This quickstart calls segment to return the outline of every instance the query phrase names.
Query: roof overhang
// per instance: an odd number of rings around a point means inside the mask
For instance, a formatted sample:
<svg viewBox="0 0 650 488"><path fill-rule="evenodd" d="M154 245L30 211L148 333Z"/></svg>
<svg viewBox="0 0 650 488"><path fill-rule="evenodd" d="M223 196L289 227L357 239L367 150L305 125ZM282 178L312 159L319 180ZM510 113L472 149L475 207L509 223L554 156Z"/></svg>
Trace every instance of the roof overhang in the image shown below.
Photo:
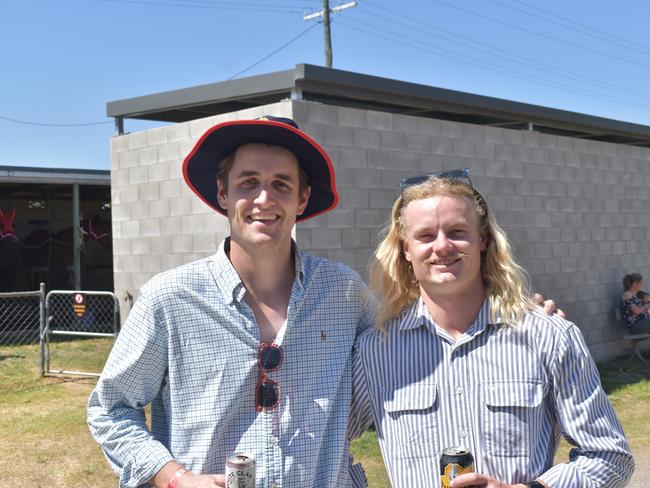
<svg viewBox="0 0 650 488"><path fill-rule="evenodd" d="M277 102L284 99L308 100L334 105L367 109L476 124L516 129L532 129L541 132L615 143L650 147L650 127L642 125L535 105L362 74L305 64L301 64L290 70L226 81L111 102L107 103L107 114L117 120L136 119L171 122L182 122Z"/></svg>
<svg viewBox="0 0 650 488"><path fill-rule="evenodd" d="M0 166L0 183L27 183L60 184L69 185L73 184L110 186L110 170L102 170L66 169L10 166Z"/></svg>

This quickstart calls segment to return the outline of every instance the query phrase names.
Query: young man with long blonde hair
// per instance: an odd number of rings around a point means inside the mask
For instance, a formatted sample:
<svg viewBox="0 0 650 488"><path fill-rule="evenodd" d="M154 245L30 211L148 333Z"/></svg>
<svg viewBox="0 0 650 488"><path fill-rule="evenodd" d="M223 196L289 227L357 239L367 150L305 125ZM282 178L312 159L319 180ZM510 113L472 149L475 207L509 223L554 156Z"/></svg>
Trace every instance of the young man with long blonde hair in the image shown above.
<svg viewBox="0 0 650 488"><path fill-rule="evenodd" d="M367 331L357 341L353 422L364 425L372 412L388 474L394 487L440 486L439 455L444 448L455 446L467 447L475 457L475 473L458 475L450 486L513 487L624 487L633 470L633 461L622 428L601 386L597 370L578 328L558 315L547 315L533 304L525 271L514 261L505 233L497 224L483 196L472 186L468 170L454 170L440 174L403 180L401 196L394 202L388 233L378 248L371 269L371 287L380 297L378 331ZM552 465L561 433L573 446L568 463Z"/></svg>

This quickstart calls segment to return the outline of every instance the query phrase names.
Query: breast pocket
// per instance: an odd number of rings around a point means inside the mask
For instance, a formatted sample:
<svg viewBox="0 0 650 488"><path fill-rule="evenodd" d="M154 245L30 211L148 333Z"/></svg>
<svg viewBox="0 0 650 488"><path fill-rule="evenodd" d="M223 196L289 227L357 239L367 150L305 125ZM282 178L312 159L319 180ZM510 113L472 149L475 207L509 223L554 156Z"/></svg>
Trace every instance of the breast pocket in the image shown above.
<svg viewBox="0 0 650 488"><path fill-rule="evenodd" d="M437 412L438 408L437 384L430 384L416 383L397 387L389 386L383 387L383 409L385 413L382 420L382 428L385 444L393 456L400 458L410 458L425 457L431 452L437 452L438 426Z"/></svg>
<svg viewBox="0 0 650 488"><path fill-rule="evenodd" d="M487 451L494 456L515 457L528 455L531 433L534 428L533 424L543 399L543 384L532 381L512 381L486 384L484 388L484 422L482 422L484 429L483 437L485 441Z"/></svg>

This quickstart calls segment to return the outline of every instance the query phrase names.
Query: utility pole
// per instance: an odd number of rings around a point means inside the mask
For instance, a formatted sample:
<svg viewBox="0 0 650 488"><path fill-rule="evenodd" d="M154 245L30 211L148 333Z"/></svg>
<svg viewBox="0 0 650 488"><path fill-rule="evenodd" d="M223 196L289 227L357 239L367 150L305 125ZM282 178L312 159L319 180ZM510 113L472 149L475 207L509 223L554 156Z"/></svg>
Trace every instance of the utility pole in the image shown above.
<svg viewBox="0 0 650 488"><path fill-rule="evenodd" d="M331 28L330 25L330 14L349 8L357 6L357 1L352 1L344 4L338 5L330 9L329 4L329 0L323 0L323 9L320 11L305 15L304 15L303 20L310 20L319 17L323 17L325 51L326 63L326 67L331 68L332 66Z"/></svg>
<svg viewBox="0 0 650 488"><path fill-rule="evenodd" d="M326 67L331 68L332 66L332 57L331 40L330 19L330 15L329 0L323 0L323 23L324 35L325 49Z"/></svg>

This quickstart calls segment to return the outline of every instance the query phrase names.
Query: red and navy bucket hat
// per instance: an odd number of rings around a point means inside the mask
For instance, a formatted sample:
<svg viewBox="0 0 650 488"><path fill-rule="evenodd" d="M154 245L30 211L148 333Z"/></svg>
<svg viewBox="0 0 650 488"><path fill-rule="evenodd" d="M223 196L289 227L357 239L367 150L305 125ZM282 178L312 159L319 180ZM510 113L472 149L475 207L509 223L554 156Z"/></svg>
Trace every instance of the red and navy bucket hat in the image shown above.
<svg viewBox="0 0 650 488"><path fill-rule="evenodd" d="M297 217L297 221L305 220L335 208L339 199L335 184L335 174L331 160L323 148L300 129L293 119L267 116L256 120L237 120L221 123L207 130L199 140L183 162L183 175L188 186L208 205L221 214L226 215L226 210L218 203L216 176L219 162L238 147L247 143L260 143L281 146L293 153L308 179L311 191L307 206L303 214Z"/></svg>

